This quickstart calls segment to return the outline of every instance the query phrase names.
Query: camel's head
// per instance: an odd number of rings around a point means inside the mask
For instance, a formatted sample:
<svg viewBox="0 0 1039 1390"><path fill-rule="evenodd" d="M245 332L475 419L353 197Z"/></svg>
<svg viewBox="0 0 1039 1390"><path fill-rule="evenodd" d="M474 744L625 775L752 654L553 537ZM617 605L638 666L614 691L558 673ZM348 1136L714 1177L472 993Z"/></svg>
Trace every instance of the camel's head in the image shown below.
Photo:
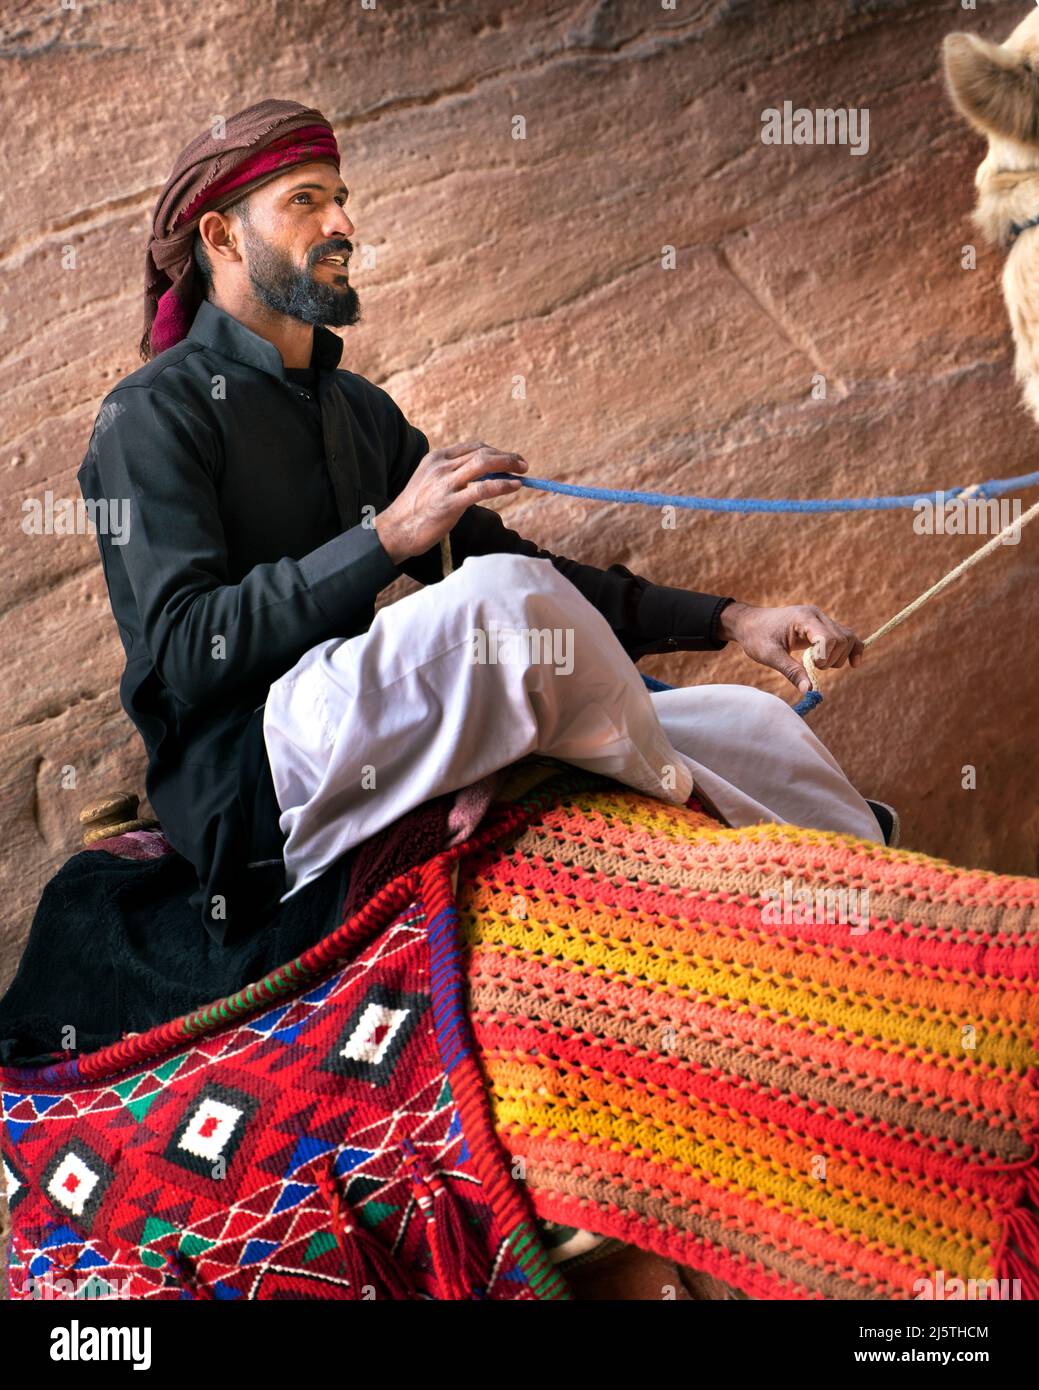
<svg viewBox="0 0 1039 1390"><path fill-rule="evenodd" d="M945 36L943 52L946 83L953 103L971 125L988 137L989 149L975 176L978 198L974 218L983 235L994 245L1007 246L1015 239L1014 227L1039 214L1039 9L1034 8L1001 45L972 34L959 32Z"/></svg>

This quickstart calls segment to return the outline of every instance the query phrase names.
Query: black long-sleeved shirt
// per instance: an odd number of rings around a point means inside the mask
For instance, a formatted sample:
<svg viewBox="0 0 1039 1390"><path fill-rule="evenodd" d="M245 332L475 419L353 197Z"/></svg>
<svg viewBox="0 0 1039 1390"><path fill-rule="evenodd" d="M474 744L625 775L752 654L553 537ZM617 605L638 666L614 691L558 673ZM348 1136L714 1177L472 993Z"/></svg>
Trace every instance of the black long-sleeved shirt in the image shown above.
<svg viewBox="0 0 1039 1390"><path fill-rule="evenodd" d="M438 545L397 567L387 554L370 519L401 492L430 444L383 389L339 366L343 340L327 329L315 327L311 369L287 372L276 346L206 300L185 339L126 377L103 399L78 479L84 499L112 508L116 525L103 526L103 511L94 511L100 555L126 662L120 685L121 703L141 734L148 757L146 791L169 842L198 870L203 921L218 940L243 923L243 898L213 910L214 897L230 898L246 864L249 808L243 805L241 756L245 732L255 743L269 686L322 640L362 633L372 623L376 595L402 572L426 584L442 578ZM718 650L717 616L726 599L654 584L617 564L603 570L549 553L505 527L495 510L472 505L450 532L454 566L469 556L507 551L549 559L603 614L632 658L663 650Z"/></svg>

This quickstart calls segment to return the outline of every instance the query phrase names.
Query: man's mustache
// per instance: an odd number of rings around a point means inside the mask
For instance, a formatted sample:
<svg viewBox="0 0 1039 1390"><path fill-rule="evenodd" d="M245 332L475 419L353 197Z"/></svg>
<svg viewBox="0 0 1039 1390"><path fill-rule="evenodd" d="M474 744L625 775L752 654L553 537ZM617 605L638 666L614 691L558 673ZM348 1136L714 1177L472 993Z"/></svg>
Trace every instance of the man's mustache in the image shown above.
<svg viewBox="0 0 1039 1390"><path fill-rule="evenodd" d="M326 257L333 255L342 255L345 263L353 253L353 247L351 243L347 242L348 243L331 246L322 251L314 257L314 264Z"/></svg>

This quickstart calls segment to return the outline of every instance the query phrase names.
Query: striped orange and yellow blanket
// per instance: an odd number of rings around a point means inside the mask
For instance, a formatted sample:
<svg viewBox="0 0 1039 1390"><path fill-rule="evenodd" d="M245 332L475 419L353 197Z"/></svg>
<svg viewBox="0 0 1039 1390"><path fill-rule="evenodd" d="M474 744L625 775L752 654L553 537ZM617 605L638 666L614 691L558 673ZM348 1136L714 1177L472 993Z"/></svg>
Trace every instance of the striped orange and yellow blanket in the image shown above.
<svg viewBox="0 0 1039 1390"><path fill-rule="evenodd" d="M695 1266L754 1297L860 1299L1039 1297L1039 1225L1037 1219L1039 881L961 869L933 857L774 823L734 831L690 807L680 810L602 782L527 807L520 823L459 865L457 896L473 1027L499 1137L519 1162L538 1217L612 1236Z"/></svg>

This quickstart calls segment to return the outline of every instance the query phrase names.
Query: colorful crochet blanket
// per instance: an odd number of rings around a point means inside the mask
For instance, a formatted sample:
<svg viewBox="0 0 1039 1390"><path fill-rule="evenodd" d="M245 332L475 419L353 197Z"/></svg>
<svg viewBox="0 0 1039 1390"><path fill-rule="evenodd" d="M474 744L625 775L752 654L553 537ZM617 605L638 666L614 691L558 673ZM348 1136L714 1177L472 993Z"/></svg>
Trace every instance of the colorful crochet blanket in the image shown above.
<svg viewBox="0 0 1039 1390"><path fill-rule="evenodd" d="M691 805L679 810L576 771L499 804L474 835L393 879L328 938L236 995L113 1046L45 1066L1 1070L0 1144L13 1223L9 1284L12 1297L81 1297L96 1290L134 1298L565 1298L569 1291L547 1256L535 1217L594 1231L694 1265L756 1298L898 1298L1000 1295L1039 1294L1036 1177L1039 883L958 869L925 856L787 826L727 830Z"/></svg>
<svg viewBox="0 0 1039 1390"><path fill-rule="evenodd" d="M961 869L925 855L855 841L850 837L770 824L727 830L696 809L674 809L623 788L577 791L460 865L458 896L476 1044L491 1092L496 1132L519 1160L538 1216L605 1234L675 1258L759 1298L893 1299L1039 1296L1037 1216L1039 881Z"/></svg>

